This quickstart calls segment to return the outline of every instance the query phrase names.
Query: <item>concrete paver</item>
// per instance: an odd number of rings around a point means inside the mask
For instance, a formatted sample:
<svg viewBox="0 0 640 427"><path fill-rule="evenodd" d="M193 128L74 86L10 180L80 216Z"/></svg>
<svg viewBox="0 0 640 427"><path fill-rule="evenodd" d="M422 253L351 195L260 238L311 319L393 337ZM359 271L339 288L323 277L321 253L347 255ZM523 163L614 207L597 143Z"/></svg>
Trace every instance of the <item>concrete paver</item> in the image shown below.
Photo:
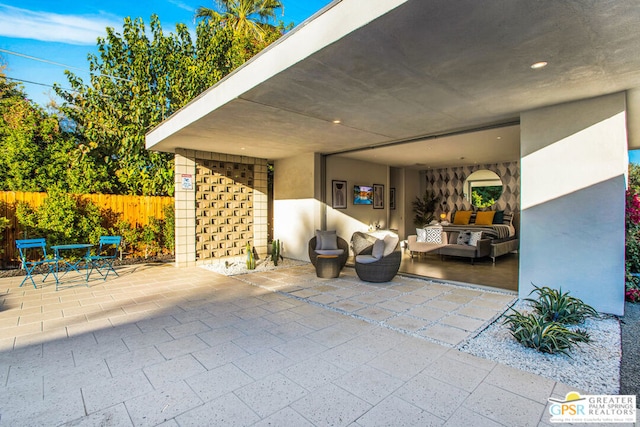
<svg viewBox="0 0 640 427"><path fill-rule="evenodd" d="M86 426L100 425L137 426L232 426L236 425L347 426L475 425L480 426L544 425L549 418L545 411L548 396L565 396L571 387L452 349L504 310L513 299L513 295L397 277L391 283L373 285L359 281L352 270L347 267L337 280L317 279L312 267L304 266L229 278L198 268L177 269L170 265L142 265L119 268L120 277L90 283L90 287L64 289L56 292L54 286L18 288L21 277L0 279L0 388L5 398L0 404L1 425Z"/></svg>

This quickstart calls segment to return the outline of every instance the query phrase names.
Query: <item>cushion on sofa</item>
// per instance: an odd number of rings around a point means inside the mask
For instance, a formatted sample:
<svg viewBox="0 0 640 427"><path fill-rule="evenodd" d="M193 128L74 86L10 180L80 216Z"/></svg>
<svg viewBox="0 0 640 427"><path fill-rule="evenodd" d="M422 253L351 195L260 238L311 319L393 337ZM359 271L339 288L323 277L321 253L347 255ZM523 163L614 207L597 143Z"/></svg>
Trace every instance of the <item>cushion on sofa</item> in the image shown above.
<svg viewBox="0 0 640 427"><path fill-rule="evenodd" d="M468 225L471 218L472 211L456 211L455 214L453 224L456 225Z"/></svg>
<svg viewBox="0 0 640 427"><path fill-rule="evenodd" d="M456 241L456 244L461 245L468 245L471 237L471 231L469 230L459 231Z"/></svg>
<svg viewBox="0 0 640 427"><path fill-rule="evenodd" d="M468 243L469 246L477 246L478 242L482 237L482 232L480 231L471 231L470 236Z"/></svg>
<svg viewBox="0 0 640 427"><path fill-rule="evenodd" d="M506 225L512 225L513 215L512 213L506 213L506 211L503 215L503 219L502 223Z"/></svg>
<svg viewBox="0 0 640 427"><path fill-rule="evenodd" d="M426 234L426 237L424 241L428 243L442 243L442 233L443 229L441 225L436 225L438 226L434 226L426 227L424 230Z"/></svg>
<svg viewBox="0 0 640 427"><path fill-rule="evenodd" d="M497 210L499 211L495 211L495 214L493 218L493 224L502 224L504 219L504 210Z"/></svg>
<svg viewBox="0 0 640 427"><path fill-rule="evenodd" d="M417 243L418 242L426 242L427 236L427 229L425 228L416 228Z"/></svg>
<svg viewBox="0 0 640 427"><path fill-rule="evenodd" d="M495 211L480 211L482 212L477 212L475 222L476 225L490 225L493 223L493 219L495 215Z"/></svg>

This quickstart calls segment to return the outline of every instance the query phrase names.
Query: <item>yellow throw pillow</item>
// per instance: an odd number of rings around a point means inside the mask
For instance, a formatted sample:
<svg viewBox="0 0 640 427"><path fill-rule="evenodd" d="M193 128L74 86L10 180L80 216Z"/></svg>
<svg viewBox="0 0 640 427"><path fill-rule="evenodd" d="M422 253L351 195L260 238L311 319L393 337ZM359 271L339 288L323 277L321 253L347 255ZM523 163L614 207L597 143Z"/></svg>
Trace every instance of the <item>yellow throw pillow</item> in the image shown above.
<svg viewBox="0 0 640 427"><path fill-rule="evenodd" d="M483 212L478 212L476 213L476 217L475 224L478 225L490 225L493 223L493 219L495 214L495 211L481 211Z"/></svg>
<svg viewBox="0 0 640 427"><path fill-rule="evenodd" d="M472 211L458 211L455 213L453 225L468 225L471 217Z"/></svg>

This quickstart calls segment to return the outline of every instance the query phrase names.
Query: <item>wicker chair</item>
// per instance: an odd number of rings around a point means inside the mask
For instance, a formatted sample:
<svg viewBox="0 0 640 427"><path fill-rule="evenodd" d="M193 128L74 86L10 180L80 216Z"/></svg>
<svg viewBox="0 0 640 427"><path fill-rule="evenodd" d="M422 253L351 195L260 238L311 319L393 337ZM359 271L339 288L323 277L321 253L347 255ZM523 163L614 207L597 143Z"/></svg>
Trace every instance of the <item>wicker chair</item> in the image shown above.
<svg viewBox="0 0 640 427"><path fill-rule="evenodd" d="M377 261L370 263L363 263L355 262L355 266L356 272L359 278L364 281L379 283L391 281L397 274L402 260L402 255L399 249L396 249L395 251Z"/></svg>
<svg viewBox="0 0 640 427"><path fill-rule="evenodd" d="M402 260L402 254L397 245L392 253L377 260L372 262L358 262L358 255L362 255L370 258L371 248L368 244L372 241L371 236L364 235L364 233L355 233L352 237L352 244L354 251L359 250L355 255L355 267L358 277L363 281L379 283L391 281L398 271Z"/></svg>
<svg viewBox="0 0 640 427"><path fill-rule="evenodd" d="M343 239L337 236L337 244L338 248L343 250L342 255L339 255L340 266L341 270L345 265L347 261L349 254L349 244ZM309 259L315 268L316 264L318 253L315 252L317 240L315 236L308 242L308 251Z"/></svg>

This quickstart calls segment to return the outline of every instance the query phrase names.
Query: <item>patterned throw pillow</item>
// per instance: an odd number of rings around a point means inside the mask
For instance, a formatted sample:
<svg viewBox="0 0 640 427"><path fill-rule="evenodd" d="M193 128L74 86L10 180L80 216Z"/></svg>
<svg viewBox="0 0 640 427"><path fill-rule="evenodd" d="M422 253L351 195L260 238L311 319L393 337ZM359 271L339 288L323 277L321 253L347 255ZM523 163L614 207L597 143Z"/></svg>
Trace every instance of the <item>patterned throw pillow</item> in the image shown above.
<svg viewBox="0 0 640 427"><path fill-rule="evenodd" d="M478 243L482 236L482 232L480 231L474 231L470 233L470 237L468 243L469 246L477 246Z"/></svg>
<svg viewBox="0 0 640 427"><path fill-rule="evenodd" d="M416 239L417 242L426 242L427 236L427 234L426 229L421 228L417 228L416 231L417 238Z"/></svg>
<svg viewBox="0 0 640 427"><path fill-rule="evenodd" d="M506 213L506 211L503 215L503 224L508 225L512 225L513 215L512 213Z"/></svg>
<svg viewBox="0 0 640 427"><path fill-rule="evenodd" d="M456 244L463 245L468 245L471 236L471 232L470 230L467 230L459 232L456 242Z"/></svg>
<svg viewBox="0 0 640 427"><path fill-rule="evenodd" d="M442 230L443 232L442 226L434 226L432 227L426 227L424 230L426 234L426 238L425 241L429 243L442 243Z"/></svg>

